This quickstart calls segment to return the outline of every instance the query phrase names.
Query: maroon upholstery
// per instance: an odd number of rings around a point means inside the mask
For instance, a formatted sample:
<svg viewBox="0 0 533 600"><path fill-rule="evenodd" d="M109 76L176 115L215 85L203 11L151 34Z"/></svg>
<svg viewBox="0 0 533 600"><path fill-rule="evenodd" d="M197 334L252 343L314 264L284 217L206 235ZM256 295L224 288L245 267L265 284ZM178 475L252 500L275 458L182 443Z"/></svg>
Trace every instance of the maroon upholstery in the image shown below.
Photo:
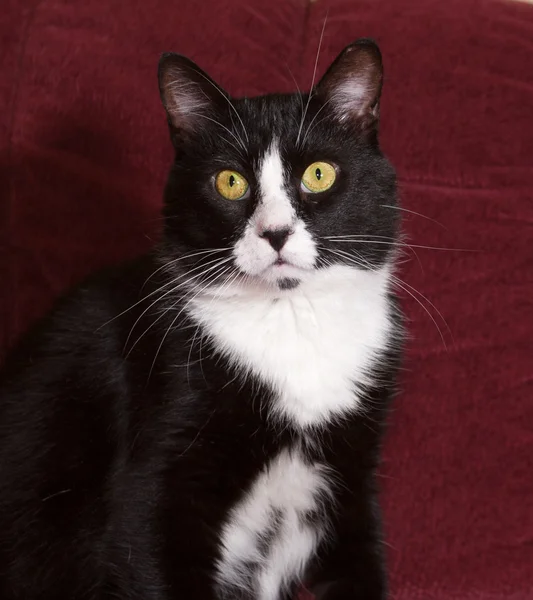
<svg viewBox="0 0 533 600"><path fill-rule="evenodd" d="M386 79L382 109L382 143L398 169L404 209L430 216L431 220L405 211L405 230L412 244L472 251L415 249L400 270L411 337L400 396L391 420L382 476L393 598L401 600L533 599L533 7L519 3L462 0L293 0L229 0L221 3L160 0L3 0L0 16L1 47L0 110L0 307L2 352L63 290L96 268L145 251L158 233L160 198L171 153L156 84L156 65L160 51L175 50L191 56L235 95L294 89L293 75L303 89L310 85L317 46L326 13L328 17L319 63L319 73L343 46L359 36L375 36L384 52ZM421 292L424 310L414 299Z"/></svg>

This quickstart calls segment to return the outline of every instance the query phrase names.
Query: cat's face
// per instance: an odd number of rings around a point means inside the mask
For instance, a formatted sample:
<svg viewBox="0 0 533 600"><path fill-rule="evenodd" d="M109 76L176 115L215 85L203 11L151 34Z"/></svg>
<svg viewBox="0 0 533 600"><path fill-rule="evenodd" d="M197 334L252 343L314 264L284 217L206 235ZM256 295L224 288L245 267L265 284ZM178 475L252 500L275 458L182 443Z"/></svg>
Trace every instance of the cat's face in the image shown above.
<svg viewBox="0 0 533 600"><path fill-rule="evenodd" d="M160 78L162 96L167 112L176 155L166 192L166 260L172 260L173 255L189 255L186 267L209 284L233 283L276 293L289 292L318 273L339 265L366 270L378 269L389 261L395 247L397 219L394 172L379 150L377 139L378 106L382 80L381 58L377 46L365 40L351 45L338 58L310 95L274 95L248 99L231 99L191 61L178 55L166 55L161 59Z"/></svg>

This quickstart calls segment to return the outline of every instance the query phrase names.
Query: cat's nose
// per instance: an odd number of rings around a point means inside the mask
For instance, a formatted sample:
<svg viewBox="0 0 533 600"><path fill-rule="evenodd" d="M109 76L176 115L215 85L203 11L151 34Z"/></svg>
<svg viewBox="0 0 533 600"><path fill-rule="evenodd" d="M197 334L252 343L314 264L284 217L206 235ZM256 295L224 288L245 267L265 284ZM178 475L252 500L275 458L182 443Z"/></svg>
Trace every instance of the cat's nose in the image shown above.
<svg viewBox="0 0 533 600"><path fill-rule="evenodd" d="M269 242L273 249L279 252L285 244L289 236L293 232L288 228L281 228L283 229L270 230L266 230L261 233L259 237L265 238Z"/></svg>

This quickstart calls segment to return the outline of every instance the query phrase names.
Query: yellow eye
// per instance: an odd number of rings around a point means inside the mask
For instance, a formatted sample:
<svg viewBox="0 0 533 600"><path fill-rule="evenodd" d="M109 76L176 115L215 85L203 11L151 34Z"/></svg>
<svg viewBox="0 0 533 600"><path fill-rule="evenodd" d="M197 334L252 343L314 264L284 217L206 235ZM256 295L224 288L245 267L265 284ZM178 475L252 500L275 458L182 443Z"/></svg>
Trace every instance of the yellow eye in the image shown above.
<svg viewBox="0 0 533 600"><path fill-rule="evenodd" d="M302 180L302 186L305 192L318 193L328 190L333 184L336 178L336 172L334 167L329 163L318 161L308 166L303 175Z"/></svg>
<svg viewBox="0 0 533 600"><path fill-rule="evenodd" d="M238 200L244 197L249 187L247 180L238 172L230 170L223 170L216 175L215 182L215 187L220 195L229 200Z"/></svg>

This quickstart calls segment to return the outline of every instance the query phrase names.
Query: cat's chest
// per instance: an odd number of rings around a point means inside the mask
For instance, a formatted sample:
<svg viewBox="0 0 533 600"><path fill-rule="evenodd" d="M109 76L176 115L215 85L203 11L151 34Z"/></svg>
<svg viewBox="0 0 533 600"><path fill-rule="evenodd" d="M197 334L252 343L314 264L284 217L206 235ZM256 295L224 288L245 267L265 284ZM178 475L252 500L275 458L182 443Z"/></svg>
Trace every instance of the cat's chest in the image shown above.
<svg viewBox="0 0 533 600"><path fill-rule="evenodd" d="M193 317L203 325L218 351L228 357L238 369L256 376L273 391L273 412L298 427L322 425L357 408L359 404L358 386L368 383L368 374L379 353L389 342L390 330L389 307L384 291L383 279L371 274L360 277L360 281L336 281L327 286L274 300L265 298L232 298L197 300L191 310Z"/></svg>
<svg viewBox="0 0 533 600"><path fill-rule="evenodd" d="M257 600L275 600L304 574L305 567L328 532L328 510L332 510L333 498L330 476L323 465L307 462L299 452L285 450L273 458L256 477L244 496L230 511L220 533L220 557L218 562L216 581L222 598L232 598L235 591L245 589Z"/></svg>

